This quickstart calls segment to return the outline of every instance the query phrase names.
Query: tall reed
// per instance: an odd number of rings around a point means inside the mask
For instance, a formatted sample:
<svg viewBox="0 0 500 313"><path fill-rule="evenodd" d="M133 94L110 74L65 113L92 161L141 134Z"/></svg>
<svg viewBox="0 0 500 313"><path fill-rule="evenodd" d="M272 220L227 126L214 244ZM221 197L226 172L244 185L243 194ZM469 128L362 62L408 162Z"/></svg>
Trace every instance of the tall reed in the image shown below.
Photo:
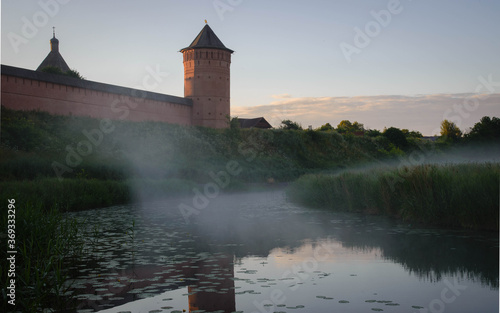
<svg viewBox="0 0 500 313"><path fill-rule="evenodd" d="M82 178L74 179L64 179L60 181L56 178L40 178L35 180L11 181L0 181L0 198L15 198L20 204L31 203L36 203L44 207L52 207L64 212L98 208L127 203L137 200L145 201L172 195L188 195L196 184L187 180L173 178L156 180L148 179L108 180L86 179Z"/></svg>
<svg viewBox="0 0 500 313"><path fill-rule="evenodd" d="M39 205L28 203L16 208L16 269L15 283L16 287L16 303L15 308L8 304L6 294L2 292L2 312L12 311L27 312L37 312L49 307L55 310L61 310L71 306L67 282L68 278L67 267L71 258L79 255L83 248L83 242L78 230L79 226L75 220L67 219L56 209L45 210ZM0 249L0 274L2 285L2 290L7 290L7 274L8 267L6 249ZM1 236L6 236L4 231L7 227L7 214L3 214L0 218Z"/></svg>
<svg viewBox="0 0 500 313"><path fill-rule="evenodd" d="M498 230L499 202L500 163L468 163L466 164L430 165L395 168L383 168L361 171L347 171L339 174L331 175L323 174L303 176L290 186L288 193L290 198L294 201L310 206L346 211L358 211L395 216L403 220L433 225L449 227L459 227L475 229Z"/></svg>

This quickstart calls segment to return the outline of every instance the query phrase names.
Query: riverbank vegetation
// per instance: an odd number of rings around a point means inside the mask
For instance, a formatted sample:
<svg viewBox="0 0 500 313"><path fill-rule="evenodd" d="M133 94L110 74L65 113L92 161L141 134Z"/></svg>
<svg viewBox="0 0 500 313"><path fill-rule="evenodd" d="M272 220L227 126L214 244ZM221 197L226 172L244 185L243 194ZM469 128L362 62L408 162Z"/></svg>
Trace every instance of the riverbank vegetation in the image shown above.
<svg viewBox="0 0 500 313"><path fill-rule="evenodd" d="M487 142L482 148L474 147L467 154L459 153L467 160L488 153L491 145L500 135L500 119L485 117L460 139L455 136L463 133L452 123L443 120L441 138L424 138L420 132L390 127L382 131L365 129L360 122L341 121L336 127L326 124L315 130L303 130L300 124L286 119L277 129L240 129L236 117L231 121L228 129L213 129L198 127L189 127L158 122L137 122L69 116L59 116L37 111L14 111L2 107L1 122L0 169L0 193L4 199L16 197L19 203L35 202L44 207L69 211L93 208L136 201L145 201L161 196L189 194L194 187L216 181L222 171L227 173L228 164L235 166L233 174L220 187L225 191L245 189L250 185L293 181L303 175L327 172L331 173L363 164L399 162L407 160L425 159L426 162L450 152L454 153L464 146Z"/></svg>
<svg viewBox="0 0 500 313"><path fill-rule="evenodd" d="M26 203L21 206L15 203L15 239L17 254L7 254L7 243L0 251L1 262L0 271L0 276L2 283L2 312L39 312L46 308L52 308L59 311L70 308L71 302L68 282L68 268L71 258L76 258L83 253L84 239L79 229L78 223L74 220L65 219L60 211L54 208L48 209L32 203ZM13 298L6 295L13 280L15 288L14 306L7 302ZM6 210L0 217L0 225L7 226L7 214ZM8 272L10 267L9 263L14 264L15 276ZM1 234L2 242L6 243L7 234ZM14 263L9 262L7 258L16 258ZM3 200L7 203L7 199Z"/></svg>
<svg viewBox="0 0 500 313"><path fill-rule="evenodd" d="M1 107L0 172L0 193L2 200L16 199L16 241L19 260L16 264L19 311L36 311L50 302L62 307L69 305L65 302L67 268L71 259L82 253L82 234L76 222L63 217L61 212L96 208L138 201L150 201L158 197L192 195L193 188L215 182L222 191L243 190L253 185L295 181L288 191L292 200L312 206L340 210L386 214L406 220L444 226L498 230L498 164L434 165L404 166L355 171L347 169L369 163L398 164L405 160L431 160L460 147L463 142L487 142L487 147L480 151L490 152L489 142L496 140L498 119L483 118L464 138L450 140L450 131L436 140L423 138L419 132L391 127L382 131L364 129L362 123L343 121L335 128L327 124L316 130L304 130L297 122L284 121L278 129L240 129L235 119L227 130L180 126L157 122L136 122L68 116L57 116L42 112L13 111ZM3 248L0 275L6 285L7 257ZM0 238L6 238L7 214L0 216ZM475 146L465 157L481 154ZM7 303L6 294L3 294L3 304Z"/></svg>
<svg viewBox="0 0 500 313"><path fill-rule="evenodd" d="M2 129L0 161L0 192L3 198L18 195L18 202L37 201L45 207L56 207L62 210L77 210L122 203L142 197L146 200L150 197L173 194L185 194L192 191L193 186L211 182L218 173L226 170L227 165L237 163L237 172L224 187L224 191L242 189L253 184L265 184L269 182L290 182L304 174L327 169L341 169L352 165L404 154L385 137L356 136L350 133L341 134L335 131L311 131L280 129L271 130L230 128L226 129L212 129L197 127L188 127L157 122L134 122L118 120L102 120L83 117L49 115L44 112L15 111L2 108ZM421 146L431 146L430 142L420 140Z"/></svg>
<svg viewBox="0 0 500 313"><path fill-rule="evenodd" d="M220 187L225 191L246 189L251 185L294 181L302 175L338 171L367 163L396 162L407 159L423 158L427 161L476 142L495 141L500 134L499 119L484 117L460 141L450 139L451 130L456 130L456 125L448 122L442 124L443 135L438 138L424 138L420 132L390 127L382 131L365 129L360 122L341 121L336 127L326 124L315 130L303 130L300 124L286 119L277 129L240 129L236 117L230 122L231 128L215 129L181 126L158 122L136 122L69 116L59 116L37 111L13 111L2 107L1 122L0 169L0 192L2 198L18 196L18 203L38 202L42 207L54 207L64 211L80 210L136 201L145 201L161 196L190 194L193 188L211 182L230 165L235 165L236 172ZM465 158L473 158L478 151L475 147Z"/></svg>
<svg viewBox="0 0 500 313"><path fill-rule="evenodd" d="M357 171L349 170L336 174L316 174L303 176L289 187L288 194L291 200L312 207L329 209L339 211L362 212L373 214L381 214L399 218L406 222L445 227L455 227L499 231L499 203L500 163L470 163L468 164L447 164L441 165L431 164L388 168L384 167Z"/></svg>

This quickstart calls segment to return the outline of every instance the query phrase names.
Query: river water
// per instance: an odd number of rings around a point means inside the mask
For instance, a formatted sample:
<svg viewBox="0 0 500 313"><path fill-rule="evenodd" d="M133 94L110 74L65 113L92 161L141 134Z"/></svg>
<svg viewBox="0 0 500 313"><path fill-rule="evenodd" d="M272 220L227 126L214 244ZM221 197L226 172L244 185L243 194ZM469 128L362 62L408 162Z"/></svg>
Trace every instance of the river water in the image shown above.
<svg viewBox="0 0 500 313"><path fill-rule="evenodd" d="M137 205L118 206L69 214L85 222L87 229L88 255L72 267L74 296L77 300L79 312L312 312L498 312L499 255L498 234L420 228L382 217L311 210L289 203L283 190L273 190L267 192L221 195L209 200L201 210L195 209L191 198L173 199ZM189 218L178 209L181 203L192 208Z"/></svg>

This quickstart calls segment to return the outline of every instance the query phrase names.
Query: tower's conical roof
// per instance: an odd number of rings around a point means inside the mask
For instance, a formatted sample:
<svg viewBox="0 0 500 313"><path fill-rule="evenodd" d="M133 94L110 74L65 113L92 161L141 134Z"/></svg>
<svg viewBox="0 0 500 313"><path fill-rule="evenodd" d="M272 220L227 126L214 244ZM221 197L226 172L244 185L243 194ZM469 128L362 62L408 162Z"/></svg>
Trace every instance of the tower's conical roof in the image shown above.
<svg viewBox="0 0 500 313"><path fill-rule="evenodd" d="M209 26L207 23L197 36L189 46L180 50L182 52L189 49L207 48L211 48L225 50L233 53L234 51L225 47L224 45Z"/></svg>
<svg viewBox="0 0 500 313"><path fill-rule="evenodd" d="M59 40L55 37L55 33L54 32L53 37L50 41L51 45L51 50L47 56L42 62L36 70L39 71L48 66L51 66L56 67L60 69L64 72L71 70L59 52Z"/></svg>

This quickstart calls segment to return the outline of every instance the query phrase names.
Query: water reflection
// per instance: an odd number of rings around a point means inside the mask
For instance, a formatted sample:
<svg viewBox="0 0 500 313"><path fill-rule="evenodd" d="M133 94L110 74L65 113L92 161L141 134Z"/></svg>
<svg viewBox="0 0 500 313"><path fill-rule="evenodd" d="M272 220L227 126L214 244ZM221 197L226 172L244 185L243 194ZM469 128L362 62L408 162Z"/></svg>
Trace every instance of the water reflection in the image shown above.
<svg viewBox="0 0 500 313"><path fill-rule="evenodd" d="M235 302L234 275L233 256L222 255L216 258L198 262L193 271L189 272L187 276L196 278L195 282L189 286L189 311L202 310L210 312L220 310L226 312L234 312L236 309Z"/></svg>
<svg viewBox="0 0 500 313"><path fill-rule="evenodd" d="M133 311L131 302L142 308L147 304L136 300L145 299L156 309L175 310L232 312L243 309L251 311L256 309L255 301L261 304L268 300L272 290L284 291L282 297L289 299L300 298L292 292L299 287L305 303L323 300L315 297L321 292L316 288L336 289L341 282L353 283L358 271L369 277L371 268L379 270L380 261L402 266L406 277L409 272L428 284L439 282L445 277L461 277L489 288L498 289L498 240L495 236L473 233L416 229L380 217L312 211L288 204L282 191L251 194L221 196L211 201L210 205L186 223L177 209L179 202L187 199L177 199L147 205L119 207L76 213L80 217L100 226L98 242L93 245L93 253L73 268L73 274L77 279L74 288L79 309L100 310L126 304L125 310ZM366 288L381 289L375 285L381 285L387 277L378 282L363 282ZM388 269L389 276L397 272L395 267ZM397 274L400 281L407 279Z"/></svg>
<svg viewBox="0 0 500 313"><path fill-rule="evenodd" d="M86 309L99 310L104 308L128 303L156 295L166 291L187 288L187 293L182 295L188 299L189 312L198 310L211 311L221 310L225 312L235 312L234 269L233 262L235 258L231 255L218 255L203 259L197 259L173 265L160 266L156 265L134 266L128 269L117 272L112 271L85 278L77 287L81 300L78 306L79 310ZM166 303L163 308L173 308ZM163 297L168 301L173 299Z"/></svg>

